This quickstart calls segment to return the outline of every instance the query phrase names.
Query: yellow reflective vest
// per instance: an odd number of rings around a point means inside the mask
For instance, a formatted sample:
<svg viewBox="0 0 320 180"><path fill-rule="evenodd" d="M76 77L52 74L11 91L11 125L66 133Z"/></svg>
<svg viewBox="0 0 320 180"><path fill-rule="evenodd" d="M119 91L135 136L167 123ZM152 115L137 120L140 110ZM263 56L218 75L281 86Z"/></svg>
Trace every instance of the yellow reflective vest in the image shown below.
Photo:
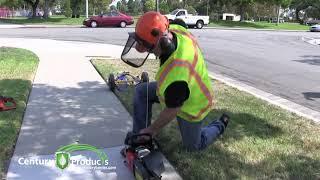
<svg viewBox="0 0 320 180"><path fill-rule="evenodd" d="M193 122L198 122L204 119L211 110L213 106L213 93L211 83L203 56L193 35L184 28L184 27L177 25L170 25L169 30L176 35L177 41L177 45L176 49L164 63L160 68L156 75L157 87L157 94L161 104L165 108L164 93L167 87L172 83L176 81L183 81L187 82L188 86L190 92L189 97L184 103L178 115L180 117L188 121ZM178 94L180 92L175 92Z"/></svg>

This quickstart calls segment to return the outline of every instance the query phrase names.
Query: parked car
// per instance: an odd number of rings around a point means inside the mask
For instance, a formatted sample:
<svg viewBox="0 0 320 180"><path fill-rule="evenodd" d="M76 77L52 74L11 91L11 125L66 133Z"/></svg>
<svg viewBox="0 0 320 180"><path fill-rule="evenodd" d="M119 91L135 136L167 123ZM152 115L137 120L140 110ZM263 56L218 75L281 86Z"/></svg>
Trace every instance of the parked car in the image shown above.
<svg viewBox="0 0 320 180"><path fill-rule="evenodd" d="M98 27L109 26L118 26L123 28L134 23L134 20L132 16L129 16L119 12L115 12L113 11L97 16L93 16L85 20L84 19L83 25L94 28Z"/></svg>
<svg viewBox="0 0 320 180"><path fill-rule="evenodd" d="M320 24L320 20L316 20L312 19L310 20L308 20L303 23L306 25L312 26L315 25Z"/></svg>
<svg viewBox="0 0 320 180"><path fill-rule="evenodd" d="M316 24L318 25L314 25L310 27L310 31L313 32L320 32L320 24Z"/></svg>
<svg viewBox="0 0 320 180"><path fill-rule="evenodd" d="M187 10L183 9L177 9L175 10L169 14L165 15L169 20L170 21L172 21L176 19L181 19L186 23L188 27L193 27L195 26L200 29L205 25L208 25L209 23L209 16L200 16L196 15L188 14Z"/></svg>

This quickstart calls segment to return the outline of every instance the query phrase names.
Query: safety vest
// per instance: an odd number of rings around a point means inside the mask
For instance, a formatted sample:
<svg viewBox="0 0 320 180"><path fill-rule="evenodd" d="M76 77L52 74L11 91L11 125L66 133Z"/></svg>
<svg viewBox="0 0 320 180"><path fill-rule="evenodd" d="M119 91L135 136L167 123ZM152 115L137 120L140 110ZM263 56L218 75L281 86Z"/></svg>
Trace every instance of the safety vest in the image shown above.
<svg viewBox="0 0 320 180"><path fill-rule="evenodd" d="M187 82L190 93L188 99L186 100L178 113L178 116L188 121L193 122L198 122L204 119L211 110L213 106L213 93L211 83L203 56L193 35L181 26L175 25L170 25L169 31L175 33L177 40L177 48L164 63L160 68L156 74L157 88L157 94L161 103L162 107L166 107L164 99L164 93L167 87L172 83L176 81L183 81ZM180 92L175 92L178 94Z"/></svg>

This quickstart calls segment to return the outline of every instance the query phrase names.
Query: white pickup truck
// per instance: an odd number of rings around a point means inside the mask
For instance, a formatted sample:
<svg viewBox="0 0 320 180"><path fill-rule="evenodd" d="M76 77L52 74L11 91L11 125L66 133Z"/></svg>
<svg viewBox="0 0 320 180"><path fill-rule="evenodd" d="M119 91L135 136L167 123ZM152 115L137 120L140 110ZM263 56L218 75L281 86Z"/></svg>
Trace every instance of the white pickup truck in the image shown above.
<svg viewBox="0 0 320 180"><path fill-rule="evenodd" d="M209 23L209 16L200 16L196 15L188 14L187 10L183 9L177 9L175 10L169 14L165 15L169 20L170 21L172 21L176 19L182 19L188 26L189 27L194 27L194 26L198 28L199 29L201 29L204 25L208 25Z"/></svg>

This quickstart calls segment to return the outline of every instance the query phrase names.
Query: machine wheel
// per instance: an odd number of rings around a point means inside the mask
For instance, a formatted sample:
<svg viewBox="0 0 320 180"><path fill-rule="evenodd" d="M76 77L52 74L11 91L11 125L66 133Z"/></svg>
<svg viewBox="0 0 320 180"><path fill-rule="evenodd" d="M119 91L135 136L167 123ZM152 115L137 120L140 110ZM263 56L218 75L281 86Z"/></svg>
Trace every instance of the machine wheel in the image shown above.
<svg viewBox="0 0 320 180"><path fill-rule="evenodd" d="M111 73L108 78L108 85L110 89L110 90L114 92L116 87L114 74Z"/></svg>
<svg viewBox="0 0 320 180"><path fill-rule="evenodd" d="M204 24L205 23L201 20L199 20L198 22L197 20L196 26L198 29L202 29Z"/></svg>
<svg viewBox="0 0 320 180"><path fill-rule="evenodd" d="M149 82L149 77L147 72L142 72L141 77L141 82Z"/></svg>

